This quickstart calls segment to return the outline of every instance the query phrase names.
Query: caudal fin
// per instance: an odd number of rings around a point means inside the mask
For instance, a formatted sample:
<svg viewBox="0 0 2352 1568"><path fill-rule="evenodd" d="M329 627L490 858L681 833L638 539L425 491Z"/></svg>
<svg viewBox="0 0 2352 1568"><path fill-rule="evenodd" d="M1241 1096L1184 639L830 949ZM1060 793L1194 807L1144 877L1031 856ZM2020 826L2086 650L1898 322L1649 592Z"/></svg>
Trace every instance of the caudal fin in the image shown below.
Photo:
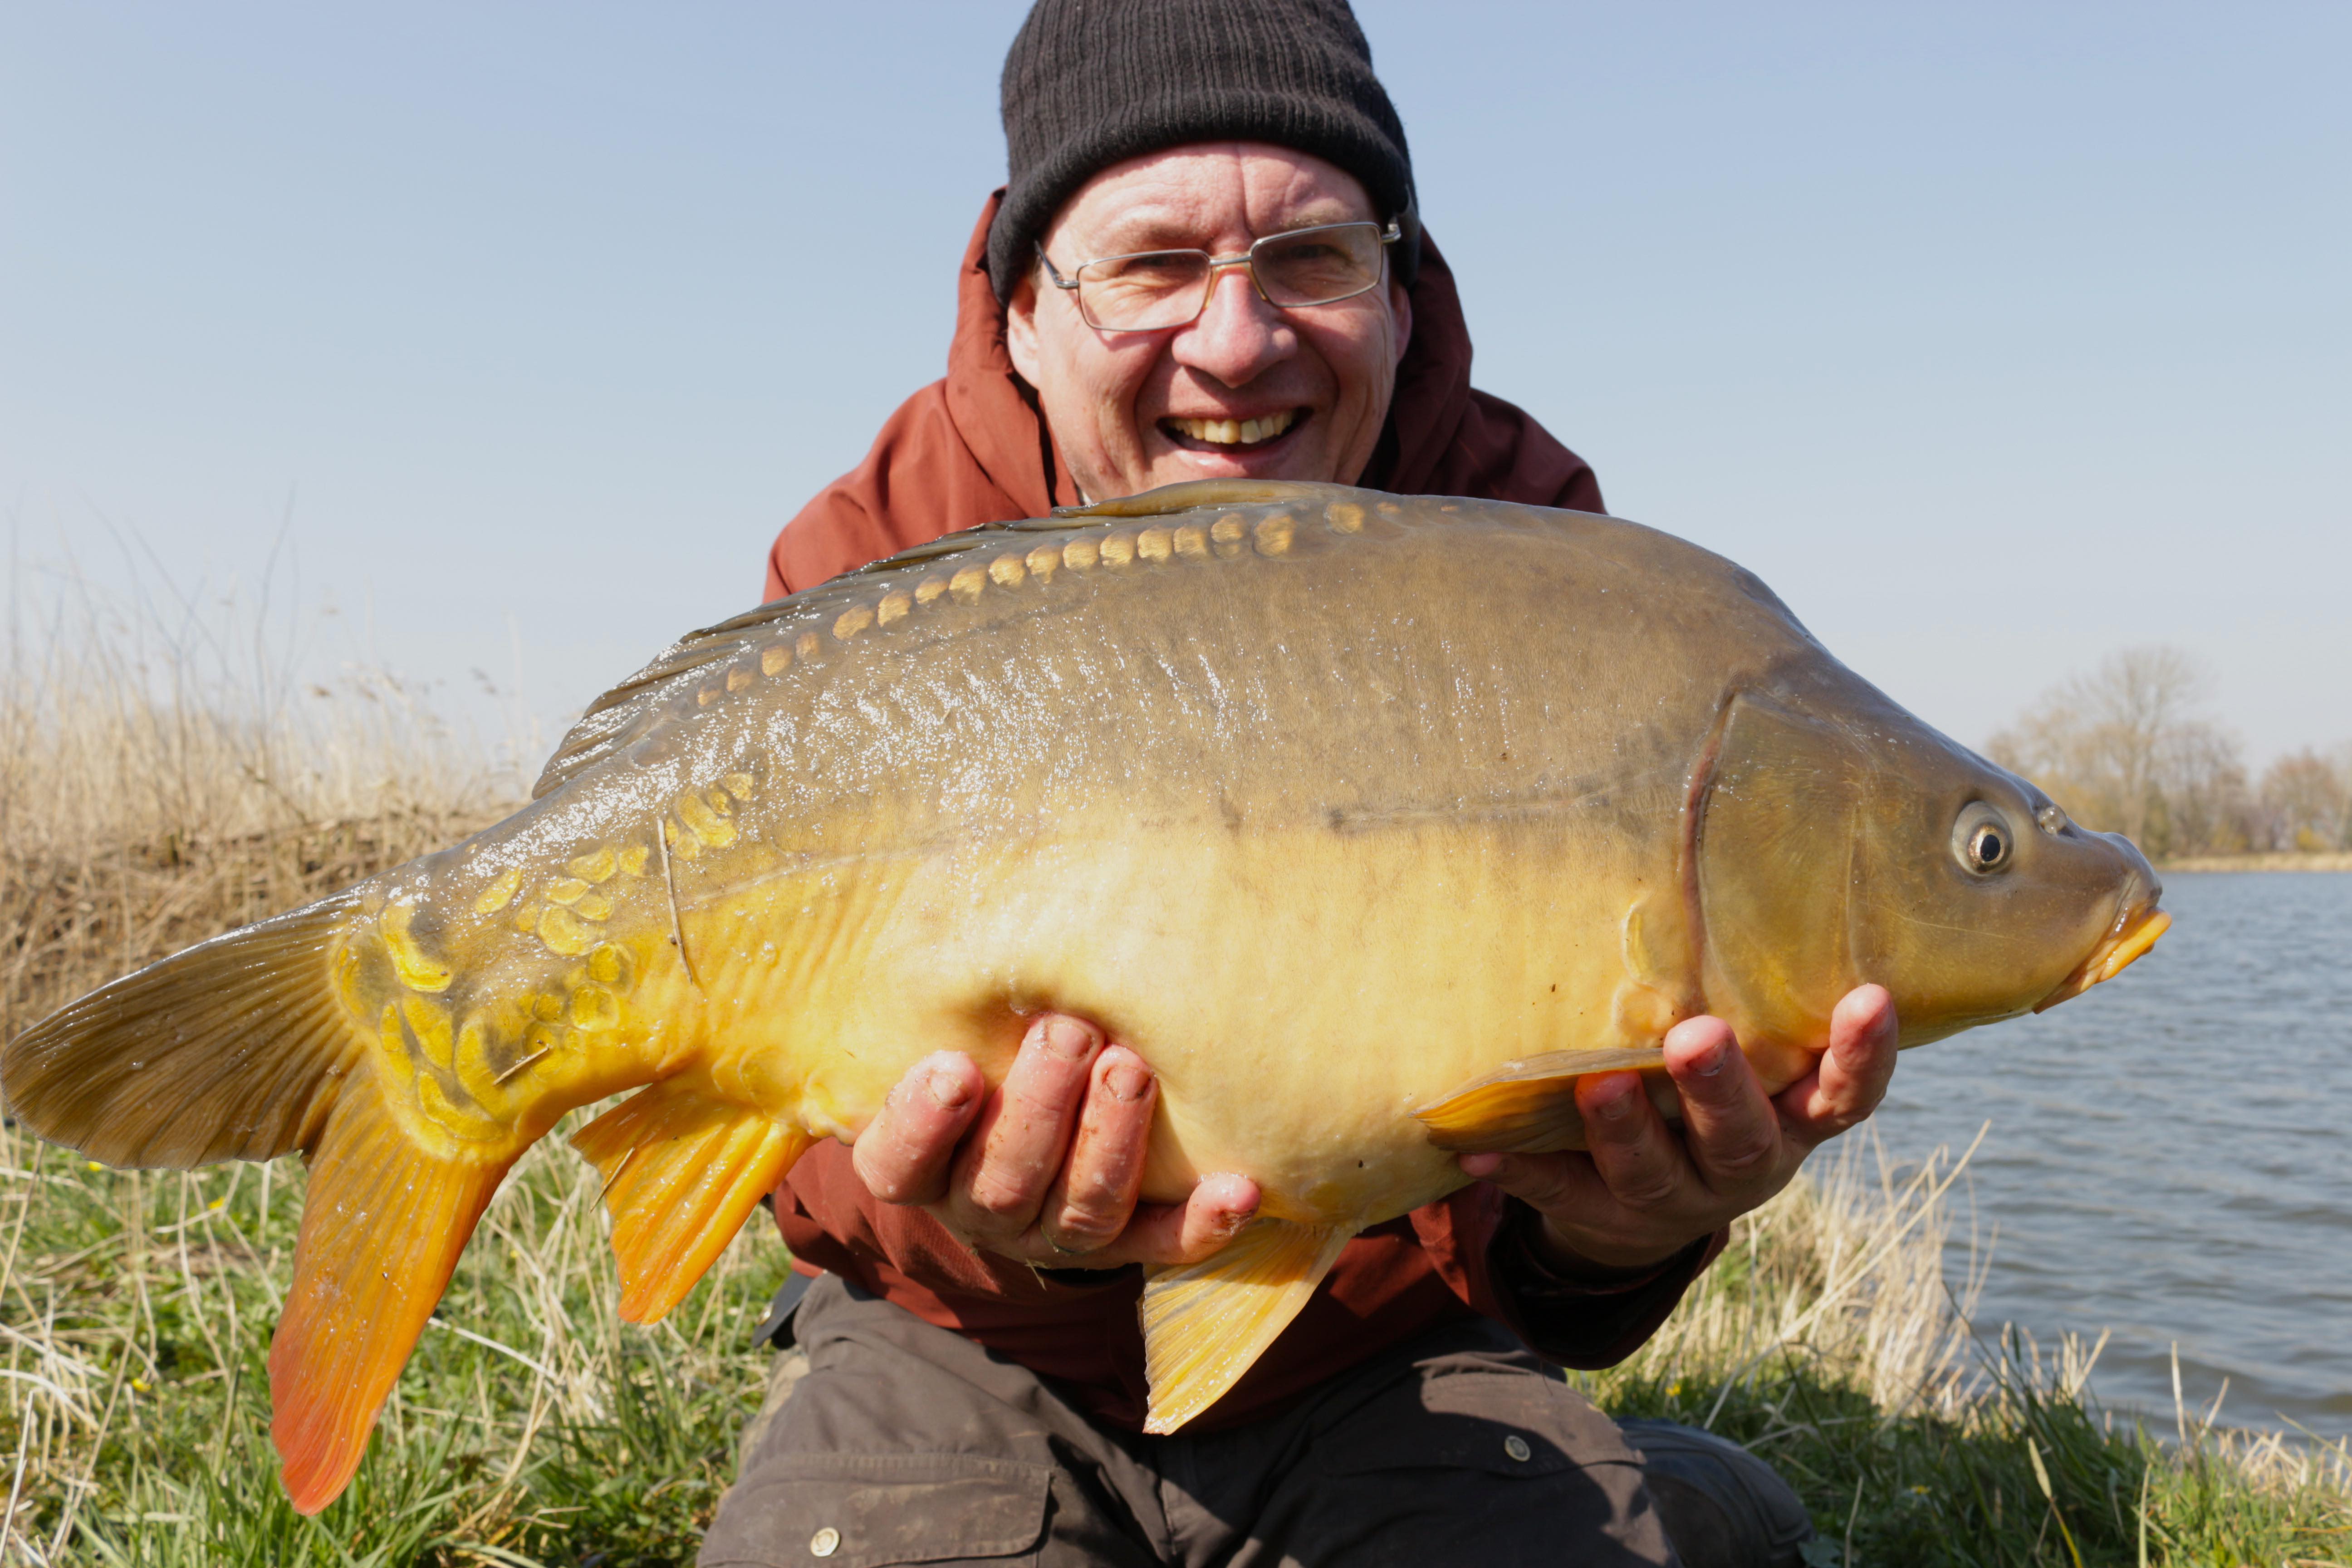
<svg viewBox="0 0 2352 1568"><path fill-rule="evenodd" d="M0 1049L0 1087L12 1111L36 1132L114 1166L191 1167L228 1159L264 1160L314 1142L362 1049L331 982L330 963L357 897L346 893L204 942L92 992L38 1023Z"/></svg>
<svg viewBox="0 0 2352 1568"><path fill-rule="evenodd" d="M264 1160L300 1150L311 1158L292 1289L269 1352L275 1436L295 1507L314 1513L341 1492L362 1458L371 1426L511 1158L431 1152L416 1145L394 1119L337 982L358 895L343 894L203 943L99 989L44 1020L0 1049L0 1085L13 1111L36 1132L114 1165L190 1167L227 1159Z"/></svg>
<svg viewBox="0 0 2352 1568"><path fill-rule="evenodd" d="M340 1495L361 1462L373 1422L454 1271L457 1260L512 1161L471 1162L429 1154L413 1142L373 1091L352 1095L331 1119L312 1157L293 1281L269 1353L274 1440L281 1457L283 1482L298 1511L314 1514Z"/></svg>

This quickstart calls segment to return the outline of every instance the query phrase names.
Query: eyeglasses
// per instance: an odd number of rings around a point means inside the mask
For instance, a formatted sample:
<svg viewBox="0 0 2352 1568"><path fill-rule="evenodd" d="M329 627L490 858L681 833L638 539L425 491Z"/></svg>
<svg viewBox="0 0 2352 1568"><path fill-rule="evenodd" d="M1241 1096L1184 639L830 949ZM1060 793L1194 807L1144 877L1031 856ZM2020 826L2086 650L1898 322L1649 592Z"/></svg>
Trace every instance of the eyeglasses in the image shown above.
<svg viewBox="0 0 2352 1568"><path fill-rule="evenodd" d="M1097 258L1081 263L1066 279L1038 246L1038 256L1054 288L1075 292L1083 320L1098 331L1124 331L1161 330L1186 325L1204 311L1219 268L1245 266L1261 298L1277 308L1291 309L1335 303L1371 290L1381 280L1386 247L1401 239L1400 225L1392 219L1385 227L1370 221L1319 226L1264 237L1241 254L1221 257L1198 249L1157 250Z"/></svg>

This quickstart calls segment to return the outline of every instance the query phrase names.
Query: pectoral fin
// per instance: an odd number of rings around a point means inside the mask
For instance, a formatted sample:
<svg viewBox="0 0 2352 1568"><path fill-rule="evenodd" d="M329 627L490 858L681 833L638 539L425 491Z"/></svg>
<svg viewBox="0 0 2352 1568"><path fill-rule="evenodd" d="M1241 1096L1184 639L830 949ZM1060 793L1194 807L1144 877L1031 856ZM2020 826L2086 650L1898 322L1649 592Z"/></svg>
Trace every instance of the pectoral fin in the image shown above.
<svg viewBox="0 0 2352 1568"><path fill-rule="evenodd" d="M1213 1405L1234 1385L1300 1310L1358 1228L1352 1226L1308 1226L1275 1219L1257 1219L1246 1226L1222 1251L1198 1264L1156 1271L1147 1282L1140 1307L1150 1396L1145 1430L1155 1435L1173 1432Z"/></svg>
<svg viewBox="0 0 2352 1568"><path fill-rule="evenodd" d="M690 1089L660 1082L637 1093L575 1133L570 1142L603 1173L623 1288L619 1316L630 1322L655 1323L683 1299L736 1234L753 1205L774 1186L813 1139L753 1110L717 1100Z"/></svg>
<svg viewBox="0 0 2352 1568"><path fill-rule="evenodd" d="M1594 1073L1663 1068L1664 1052L1654 1046L1552 1052L1511 1062L1413 1113L1428 1129L1432 1143L1450 1151L1527 1153L1583 1147L1582 1121L1572 1095L1577 1079Z"/></svg>

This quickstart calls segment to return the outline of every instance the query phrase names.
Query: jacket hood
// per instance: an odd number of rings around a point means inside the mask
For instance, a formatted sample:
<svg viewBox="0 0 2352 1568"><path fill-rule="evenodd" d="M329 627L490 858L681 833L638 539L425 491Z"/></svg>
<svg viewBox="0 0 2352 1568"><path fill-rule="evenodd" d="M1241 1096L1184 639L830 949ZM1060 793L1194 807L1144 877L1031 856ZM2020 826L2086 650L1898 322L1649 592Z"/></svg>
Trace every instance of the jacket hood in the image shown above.
<svg viewBox="0 0 2352 1568"><path fill-rule="evenodd" d="M772 598L962 528L1036 516L1079 500L1076 486L1029 388L1009 360L1004 310L995 298L988 266L988 237L1005 193L1001 188L985 202L958 273L958 311L945 377L909 398L886 425L864 463L817 496L781 533L770 553L767 589ZM1413 333L1399 369L1387 424L1360 485L1403 493L1448 494L1600 511L1601 497L1590 468L1519 408L1471 387L1472 344L1450 266L1424 230L1418 274L1411 288Z"/></svg>

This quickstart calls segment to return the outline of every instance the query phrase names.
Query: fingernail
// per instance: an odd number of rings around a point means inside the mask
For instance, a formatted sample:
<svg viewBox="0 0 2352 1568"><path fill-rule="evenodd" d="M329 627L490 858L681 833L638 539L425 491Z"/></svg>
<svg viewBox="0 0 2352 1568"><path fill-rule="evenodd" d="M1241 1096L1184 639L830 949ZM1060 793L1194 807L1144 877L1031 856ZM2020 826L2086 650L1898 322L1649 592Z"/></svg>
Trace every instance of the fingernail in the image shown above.
<svg viewBox="0 0 2352 1568"><path fill-rule="evenodd" d="M1696 1074L1705 1077L1715 1077L1723 1070L1728 1060L1728 1047L1720 1042L1693 1058L1690 1066Z"/></svg>
<svg viewBox="0 0 2352 1568"><path fill-rule="evenodd" d="M1220 1224L1227 1230L1237 1229L1255 1216L1260 1200L1254 1184L1246 1184L1246 1178L1223 1175L1212 1175L1202 1178L1204 1182L1214 1181L1228 1196L1221 1205ZM1233 1190L1237 1187L1244 1187L1253 1195L1244 1199Z"/></svg>
<svg viewBox="0 0 2352 1568"><path fill-rule="evenodd" d="M1483 1180L1494 1175L1501 1167L1504 1156L1494 1153L1473 1153L1461 1155L1458 1161L1459 1169L1474 1179Z"/></svg>
<svg viewBox="0 0 2352 1568"><path fill-rule="evenodd" d="M1060 1058L1072 1060L1083 1059L1091 1053L1095 1041L1092 1032L1077 1021L1065 1017L1056 1017L1045 1026L1043 1033L1045 1047Z"/></svg>
<svg viewBox="0 0 2352 1568"><path fill-rule="evenodd" d="M961 1075L940 1068L929 1074L927 1087L931 1097L940 1107L951 1110L961 1109L968 1100L967 1088Z"/></svg>
<svg viewBox="0 0 2352 1568"><path fill-rule="evenodd" d="M1631 1085L1612 1084L1597 1091L1592 1109L1602 1118L1612 1121L1621 1121L1632 1112L1636 1089Z"/></svg>
<svg viewBox="0 0 2352 1568"><path fill-rule="evenodd" d="M1129 1103L1139 1100L1148 1092L1151 1083L1151 1075L1139 1065L1121 1063L1111 1068L1105 1075L1105 1086L1117 1100Z"/></svg>

